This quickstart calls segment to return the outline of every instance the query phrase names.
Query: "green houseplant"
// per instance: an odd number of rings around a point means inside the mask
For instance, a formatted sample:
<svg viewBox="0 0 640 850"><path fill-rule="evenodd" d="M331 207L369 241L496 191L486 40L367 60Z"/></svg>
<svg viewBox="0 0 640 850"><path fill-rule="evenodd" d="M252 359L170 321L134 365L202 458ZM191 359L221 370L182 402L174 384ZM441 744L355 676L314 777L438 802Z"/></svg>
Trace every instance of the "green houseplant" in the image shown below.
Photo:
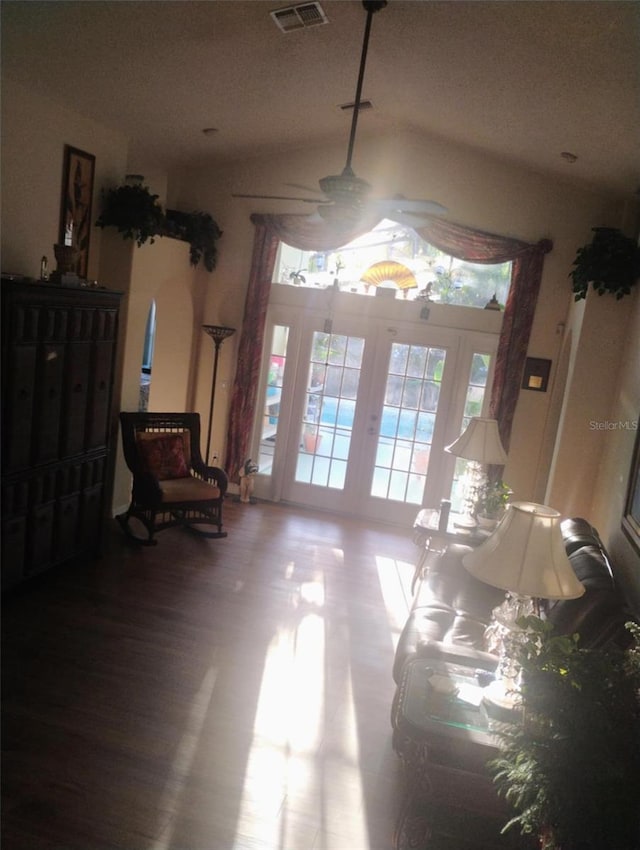
<svg viewBox="0 0 640 850"><path fill-rule="evenodd" d="M102 197L103 205L101 214L96 222L96 226L101 228L113 226L122 234L124 239L134 239L139 247L148 241L153 244L155 236L162 235L165 229L165 215L158 201L159 196L151 193L148 187L138 183L127 183L121 186L107 190Z"/></svg>
<svg viewBox="0 0 640 850"><path fill-rule="evenodd" d="M619 299L629 293L640 277L640 249L635 241L616 228L593 228L594 235L591 242L578 250L570 276L572 280L572 286L576 301L586 298L590 283L600 296L609 291Z"/></svg>
<svg viewBox="0 0 640 850"><path fill-rule="evenodd" d="M501 517L506 507L513 492L510 487L501 480L494 481L488 480L480 487L476 502L476 514L479 520L488 520L493 521L488 524L495 524Z"/></svg>
<svg viewBox="0 0 640 850"><path fill-rule="evenodd" d="M114 226L122 235L124 239L134 239L139 247L148 241L152 244L156 236L168 236L190 243L190 264L196 267L201 260L209 273L215 268L217 260L217 240L222 236L222 232L213 218L209 213L199 211L188 213L172 210L164 211L158 200L159 196L152 193L142 182L144 178L139 175L129 175L126 183L103 193L103 209L95 225L101 228Z"/></svg>
<svg viewBox="0 0 640 850"><path fill-rule="evenodd" d="M498 788L517 811L502 831L518 825L522 833L539 836L542 850L637 850L640 843L640 626L628 624L634 644L626 650L614 646L596 649L580 648L578 636L557 636L549 623L531 615L518 623L527 630L518 656L522 667L522 722L510 724L501 731L501 754L491 763Z"/></svg>
<svg viewBox="0 0 640 850"><path fill-rule="evenodd" d="M217 264L217 242L223 233L213 218L209 213L198 211L187 213L175 210L167 210L167 217L166 234L171 237L180 239L190 244L190 264L196 267L201 260L207 271L212 272Z"/></svg>

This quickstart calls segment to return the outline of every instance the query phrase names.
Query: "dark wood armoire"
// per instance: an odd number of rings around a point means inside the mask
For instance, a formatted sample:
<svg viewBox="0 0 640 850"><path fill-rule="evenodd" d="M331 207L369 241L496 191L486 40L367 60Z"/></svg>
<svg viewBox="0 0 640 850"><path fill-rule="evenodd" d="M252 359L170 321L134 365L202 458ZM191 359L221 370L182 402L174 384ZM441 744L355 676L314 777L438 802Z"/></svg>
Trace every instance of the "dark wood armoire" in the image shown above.
<svg viewBox="0 0 640 850"><path fill-rule="evenodd" d="M2 307L2 584L3 590L77 555L98 553L105 507L112 397L121 293L105 290L3 280L1 285Z"/></svg>

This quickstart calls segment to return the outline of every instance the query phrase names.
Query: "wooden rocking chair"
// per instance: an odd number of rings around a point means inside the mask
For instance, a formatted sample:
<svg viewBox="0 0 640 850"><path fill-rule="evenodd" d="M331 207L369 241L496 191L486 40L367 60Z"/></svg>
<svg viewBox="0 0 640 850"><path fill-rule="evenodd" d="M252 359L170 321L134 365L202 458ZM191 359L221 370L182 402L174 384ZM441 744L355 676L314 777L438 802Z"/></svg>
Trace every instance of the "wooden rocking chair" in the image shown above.
<svg viewBox="0 0 640 850"><path fill-rule="evenodd" d="M222 507L229 480L221 468L206 465L200 454L200 418L198 413L172 413L120 412L125 461L133 475L132 498L128 511L115 517L129 538L143 545L156 545L155 533L169 527L182 525L206 537L219 538L228 536L222 529ZM146 531L146 537L138 535L135 528L141 525ZM199 526L214 526L208 530Z"/></svg>

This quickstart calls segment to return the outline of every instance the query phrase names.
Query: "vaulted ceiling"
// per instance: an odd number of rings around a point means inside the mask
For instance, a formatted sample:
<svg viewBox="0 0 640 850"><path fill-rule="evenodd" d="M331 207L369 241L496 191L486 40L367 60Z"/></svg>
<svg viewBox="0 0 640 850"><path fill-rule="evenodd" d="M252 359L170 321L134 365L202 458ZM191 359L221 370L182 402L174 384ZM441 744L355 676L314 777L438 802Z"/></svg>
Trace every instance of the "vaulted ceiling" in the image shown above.
<svg viewBox="0 0 640 850"><path fill-rule="evenodd" d="M127 135L132 159L164 168L211 159L212 163L347 138L351 115L338 107L354 99L365 17L360 0L319 0L329 23L283 34L268 13L287 4L278 0L196 0L157 2L50 2L2 0L2 74ZM363 95L374 107L360 115L359 134L367 135L405 128L466 144L533 168L635 197L640 184L640 4L636 2L565 2L393 0L374 17ZM572 164L561 156L564 151L578 157Z"/></svg>

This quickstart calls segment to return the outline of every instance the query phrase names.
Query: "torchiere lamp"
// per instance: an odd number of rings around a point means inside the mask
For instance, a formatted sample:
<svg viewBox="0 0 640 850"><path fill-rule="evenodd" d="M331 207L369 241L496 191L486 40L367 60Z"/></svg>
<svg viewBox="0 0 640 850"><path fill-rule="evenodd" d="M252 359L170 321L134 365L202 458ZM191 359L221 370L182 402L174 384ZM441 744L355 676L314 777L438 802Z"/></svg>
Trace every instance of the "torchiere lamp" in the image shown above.
<svg viewBox="0 0 640 850"><path fill-rule="evenodd" d="M219 354L220 347L223 341L235 333L235 329L224 326L206 325L202 325L203 329L213 340L215 348L214 353L214 364L213 368L211 392L206 450L206 464L209 465L210 459L210 446L212 430L213 413L217 374Z"/></svg>

